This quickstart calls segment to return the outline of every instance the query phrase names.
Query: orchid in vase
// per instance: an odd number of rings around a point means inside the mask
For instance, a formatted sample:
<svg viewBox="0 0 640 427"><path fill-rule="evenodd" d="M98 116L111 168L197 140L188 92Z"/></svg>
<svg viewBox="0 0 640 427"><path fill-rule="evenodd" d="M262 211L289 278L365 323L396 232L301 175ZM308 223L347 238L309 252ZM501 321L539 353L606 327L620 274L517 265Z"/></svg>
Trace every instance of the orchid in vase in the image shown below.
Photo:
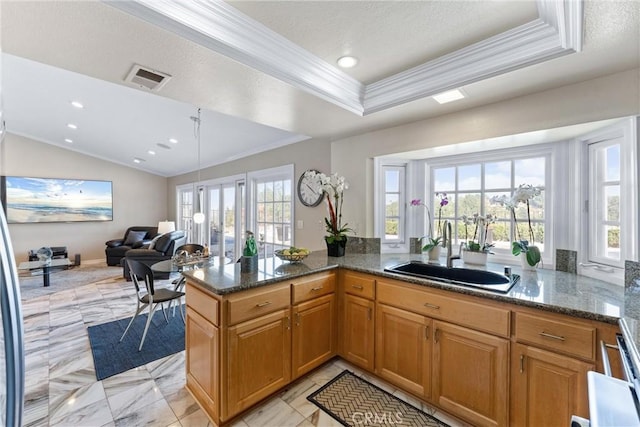
<svg viewBox="0 0 640 427"><path fill-rule="evenodd" d="M340 176L336 173L329 175L311 170L304 173L312 179L317 181L318 187L323 190L329 216L324 218L327 235L325 239L328 244L338 243L344 241L346 244L346 233L354 231L348 227L348 223L342 224L342 209L344 198L344 191L349 187L344 177Z"/></svg>
<svg viewBox="0 0 640 427"><path fill-rule="evenodd" d="M464 250L475 252L489 253L490 249L495 245L486 242L489 230L489 226L495 222L495 216L488 214L485 216L476 213L472 216L462 215L461 220L464 226L465 236L465 240L462 244ZM474 225L474 232L471 239L469 239L468 226Z"/></svg>
<svg viewBox="0 0 640 427"><path fill-rule="evenodd" d="M528 184L521 184L514 192L511 198L507 198L507 196L501 196L491 200L507 208L511 213L515 228L516 239L512 244L512 254L515 256L525 255L526 261L529 266L534 267L541 262L541 254L540 250L535 244L535 240L534 233L531 221L530 206L532 198L541 195L541 187L535 186ZM523 239L517 226L516 209L520 203L526 204L526 208L529 240Z"/></svg>
<svg viewBox="0 0 640 427"><path fill-rule="evenodd" d="M411 200L411 206L424 206L427 212L427 216L429 227L429 235L422 238L428 238L428 242L422 247L422 251L428 252L442 243L443 230L442 229L442 210L444 206L448 205L448 199L447 194L438 192L436 195L439 199L437 231L438 233L434 238L432 223L431 214L428 206L419 199L415 199Z"/></svg>

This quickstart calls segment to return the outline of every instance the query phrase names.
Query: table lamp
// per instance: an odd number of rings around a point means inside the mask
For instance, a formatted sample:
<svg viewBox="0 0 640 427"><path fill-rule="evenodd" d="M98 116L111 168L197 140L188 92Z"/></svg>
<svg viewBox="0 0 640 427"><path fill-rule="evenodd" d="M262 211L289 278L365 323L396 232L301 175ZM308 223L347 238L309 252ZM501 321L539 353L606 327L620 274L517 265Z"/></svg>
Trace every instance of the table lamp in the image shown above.
<svg viewBox="0 0 640 427"><path fill-rule="evenodd" d="M158 224L158 233L160 234L164 234L170 232L175 231L175 222L166 220L167 221L160 221Z"/></svg>

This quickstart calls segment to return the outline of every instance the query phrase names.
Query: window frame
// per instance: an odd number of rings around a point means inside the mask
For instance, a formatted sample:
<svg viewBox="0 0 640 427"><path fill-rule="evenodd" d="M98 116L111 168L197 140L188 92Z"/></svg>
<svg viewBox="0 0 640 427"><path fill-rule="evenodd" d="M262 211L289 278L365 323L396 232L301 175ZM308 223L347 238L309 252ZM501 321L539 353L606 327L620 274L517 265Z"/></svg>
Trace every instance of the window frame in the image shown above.
<svg viewBox="0 0 640 427"><path fill-rule="evenodd" d="M247 221L248 229L254 231L260 250L260 257L264 258L265 254L263 249L266 242L260 240L257 231L258 227L257 214L257 185L259 181L274 180L289 180L291 186L290 191L291 196L290 205L290 221L289 225L290 235L290 242L295 242L295 229L294 225L295 215L295 194L294 171L294 164L280 166L251 172L247 173L247 184L246 188L247 194Z"/></svg>
<svg viewBox="0 0 640 427"><path fill-rule="evenodd" d="M384 158L374 158L374 236L380 238L382 253L405 253L409 252L409 236L413 234L414 225L412 216L408 214L407 203L408 205L408 194L412 193L410 186L414 179L413 174L415 171L414 162L402 159ZM384 168L404 168L404 173L399 182L400 191L399 204L399 230L402 230L398 240L385 240L385 233L386 205L385 177Z"/></svg>
<svg viewBox="0 0 640 427"><path fill-rule="evenodd" d="M544 223L544 232L545 240L542 261L543 265L553 265L555 249L553 232L554 222L552 215L554 203L554 198L548 188L553 188L554 173L553 169L557 155L554 144L543 143L518 147L492 150L479 153L466 153L427 159L423 160L425 172L425 187L424 197L435 220L436 211L433 205L435 186L433 178L433 170L437 168L456 167L456 182L458 177L458 168L465 165L481 164L481 188L479 192L481 196L481 209L484 198L485 190L484 163L494 163L504 161L515 161L530 158L545 158L545 175L544 198L545 210L544 221L534 221L540 223ZM489 256L489 262L514 263L518 262L509 249L494 248ZM510 176L512 190L516 186L513 167ZM457 227L452 223L455 235L452 241L460 243L457 234ZM510 243L515 238L513 225L513 221L511 218L511 230ZM477 191L456 190L457 194L471 193L477 193ZM490 192L503 191L498 189L490 189ZM455 212L454 214L455 219L459 217ZM456 213L458 208L456 204Z"/></svg>
<svg viewBox="0 0 640 427"><path fill-rule="evenodd" d="M637 191L638 185L639 150L637 146L639 122L638 117L631 117L610 126L582 136L576 139L581 153L581 168L580 175L582 179L581 200L581 220L580 233L582 237L579 243L580 248L578 274L620 284L624 284L624 265L626 260L638 260L639 251L638 246L638 240L640 236L638 221L640 209ZM594 212L591 201L593 197L590 193L591 165L589 158L589 149L592 144L603 143L614 140L620 140L620 258L619 262L592 256L590 251L591 241L590 237L592 216Z"/></svg>

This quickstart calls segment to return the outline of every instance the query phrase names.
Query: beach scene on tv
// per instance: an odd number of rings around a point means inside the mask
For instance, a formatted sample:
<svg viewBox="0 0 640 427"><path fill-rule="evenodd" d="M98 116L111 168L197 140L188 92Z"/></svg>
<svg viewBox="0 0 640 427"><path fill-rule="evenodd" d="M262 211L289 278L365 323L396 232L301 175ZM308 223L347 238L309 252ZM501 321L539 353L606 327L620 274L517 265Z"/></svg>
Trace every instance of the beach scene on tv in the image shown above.
<svg viewBox="0 0 640 427"><path fill-rule="evenodd" d="M5 180L6 198L6 214L8 223L99 221L109 221L113 219L112 212L112 183L108 181L101 181L66 179L58 179L6 176Z"/></svg>

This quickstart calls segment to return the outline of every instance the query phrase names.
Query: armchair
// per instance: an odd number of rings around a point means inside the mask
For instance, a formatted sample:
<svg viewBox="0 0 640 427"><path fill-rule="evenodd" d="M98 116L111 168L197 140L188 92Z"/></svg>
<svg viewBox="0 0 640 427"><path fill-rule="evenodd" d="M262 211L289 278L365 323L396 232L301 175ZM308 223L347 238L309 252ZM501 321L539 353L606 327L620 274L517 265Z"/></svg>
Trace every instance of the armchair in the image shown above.
<svg viewBox="0 0 640 427"><path fill-rule="evenodd" d="M125 232L123 238L110 240L105 243L107 247L105 250L107 266L117 266L121 265L121 261L128 250L135 248L139 248L149 244L157 234L157 227L153 226L131 226Z"/></svg>
<svg viewBox="0 0 640 427"><path fill-rule="evenodd" d="M155 263L172 258L175 252L178 247L185 244L186 238L184 231L178 230L161 235L155 242L152 248L147 247L133 249L129 249L125 254L125 256L121 263L123 267L123 277L130 281L129 266L126 260L133 260L138 261L150 267ZM155 279L169 279L169 273L154 273Z"/></svg>

